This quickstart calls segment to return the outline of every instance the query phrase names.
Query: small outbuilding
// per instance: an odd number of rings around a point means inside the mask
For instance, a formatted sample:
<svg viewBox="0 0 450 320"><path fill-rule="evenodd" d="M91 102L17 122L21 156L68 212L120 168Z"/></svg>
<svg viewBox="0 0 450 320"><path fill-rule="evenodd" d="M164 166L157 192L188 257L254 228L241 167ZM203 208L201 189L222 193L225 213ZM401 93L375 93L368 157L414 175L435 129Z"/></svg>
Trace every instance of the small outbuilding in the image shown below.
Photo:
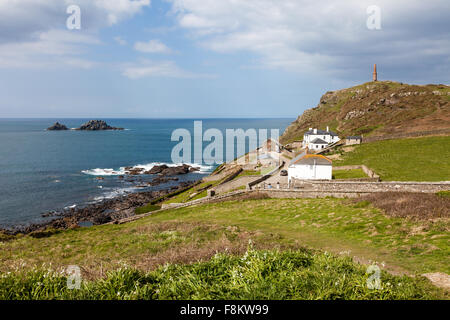
<svg viewBox="0 0 450 320"><path fill-rule="evenodd" d="M289 185L294 179L303 180L332 180L332 161L326 157L321 155L313 154L301 154L290 162L288 169L288 177Z"/></svg>
<svg viewBox="0 0 450 320"><path fill-rule="evenodd" d="M362 142L362 137L360 136L350 136L346 138L346 143L344 144L349 145L361 144Z"/></svg>

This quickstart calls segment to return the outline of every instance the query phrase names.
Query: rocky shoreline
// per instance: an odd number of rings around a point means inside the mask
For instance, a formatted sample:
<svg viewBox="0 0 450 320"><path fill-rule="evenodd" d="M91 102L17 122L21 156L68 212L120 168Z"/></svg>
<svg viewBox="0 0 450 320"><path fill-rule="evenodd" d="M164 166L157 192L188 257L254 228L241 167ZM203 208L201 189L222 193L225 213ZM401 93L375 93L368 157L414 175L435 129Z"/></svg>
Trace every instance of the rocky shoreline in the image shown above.
<svg viewBox="0 0 450 320"><path fill-rule="evenodd" d="M52 211L41 214L41 218L48 218L52 220L26 225L19 225L8 228L0 228L0 234L4 234L12 236L19 234L41 234L53 230L66 230L80 227L80 223L87 223L91 225L100 225L136 215L135 214L135 209L145 205L157 199L168 195L175 192L183 190L193 185L196 181L185 181L166 189L155 191L141 191L125 195L111 199L104 200L99 203L91 204L81 207L69 208L57 211ZM146 171L142 168L130 167L125 168L126 176L120 176L119 178L129 181L137 181L132 179L133 176L142 175L157 175L151 181L135 187L150 187L173 181L179 181L174 175L180 175L199 171L199 169L185 164L178 166L156 165L150 170ZM100 180L105 179L102 177L96 177Z"/></svg>
<svg viewBox="0 0 450 320"><path fill-rule="evenodd" d="M84 222L94 225L100 225L136 215L135 214L135 209L145 205L152 201L170 194L171 193L187 188L195 183L195 181L183 182L178 185L171 188L157 191L137 192L111 199L105 200L99 203L88 205L84 207L69 208L59 211L52 211L40 215L45 218L53 218L52 220L40 223L36 223L28 225L20 225L9 228L0 228L0 233L13 236L20 234L37 234L51 230L66 230L80 227L80 223Z"/></svg>

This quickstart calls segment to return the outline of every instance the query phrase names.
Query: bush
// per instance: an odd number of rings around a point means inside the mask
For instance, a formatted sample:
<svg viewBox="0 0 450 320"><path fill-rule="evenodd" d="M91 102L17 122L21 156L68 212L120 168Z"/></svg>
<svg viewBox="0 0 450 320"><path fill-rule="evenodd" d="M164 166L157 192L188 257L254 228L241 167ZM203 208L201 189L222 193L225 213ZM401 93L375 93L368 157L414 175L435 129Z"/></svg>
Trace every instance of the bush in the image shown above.
<svg viewBox="0 0 450 320"><path fill-rule="evenodd" d="M0 299L161 299L254 299L258 300L271 299L281 300L290 299L425 299L441 297L445 294L435 288L424 279L417 279L395 276L382 272L381 277L382 289L375 290L367 288L366 282L369 276L366 272L366 268L353 262L350 257L338 257L325 253L315 253L306 249L294 251L254 250L250 247L244 255L236 256L225 254L216 254L211 260L188 265L167 265L148 273L133 269L125 268L108 273L105 279L87 282L83 282L79 290L68 290L66 275L45 271L36 271L25 273L0 274Z"/></svg>

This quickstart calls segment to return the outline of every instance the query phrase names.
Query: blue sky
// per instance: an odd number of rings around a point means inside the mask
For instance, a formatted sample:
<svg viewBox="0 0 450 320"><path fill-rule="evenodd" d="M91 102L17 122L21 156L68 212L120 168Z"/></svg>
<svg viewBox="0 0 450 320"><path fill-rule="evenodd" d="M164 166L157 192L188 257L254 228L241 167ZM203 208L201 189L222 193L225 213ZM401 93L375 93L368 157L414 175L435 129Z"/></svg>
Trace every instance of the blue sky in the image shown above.
<svg viewBox="0 0 450 320"><path fill-rule="evenodd" d="M383 1L349 0L345 1L325 0L321 2L306 0L72 0L1 0L0 8L0 117L135 117L158 118L251 117L295 117L308 108L316 106L322 93L370 81L373 64L378 63L380 79L422 84L433 83L449 83L450 65L450 2L442 0L426 2L415 0ZM72 3L81 8L81 30L66 29L67 8ZM375 4L380 10L380 30L367 28L367 19L373 15L366 8Z"/></svg>

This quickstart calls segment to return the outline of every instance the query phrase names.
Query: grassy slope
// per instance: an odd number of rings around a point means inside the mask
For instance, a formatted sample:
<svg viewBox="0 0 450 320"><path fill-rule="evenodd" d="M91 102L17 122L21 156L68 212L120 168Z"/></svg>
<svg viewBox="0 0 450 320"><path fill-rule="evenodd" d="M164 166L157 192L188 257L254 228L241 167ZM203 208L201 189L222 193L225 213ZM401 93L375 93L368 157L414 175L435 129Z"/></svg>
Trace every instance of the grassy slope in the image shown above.
<svg viewBox="0 0 450 320"><path fill-rule="evenodd" d="M402 181L445 181L450 180L450 136L444 136L440 137L431 137L391 140L387 140L364 144L355 147L354 151L343 154L343 160L339 161L337 160L333 161L333 165L337 166L346 165L355 165L364 164L372 169L381 176L381 180Z"/></svg>
<svg viewBox="0 0 450 320"><path fill-rule="evenodd" d="M358 206L346 204L346 200L330 199L269 199L225 202L167 211L124 225L110 225L72 230L53 235L47 238L36 239L26 236L13 241L0 243L0 270L6 271L13 270L23 262L30 268L51 262L54 267L74 264L78 264L93 275L98 275L101 265L104 270L113 269L123 263L146 270L165 262L190 262L197 257L207 257L212 253L228 248L241 248L243 242L252 239L257 243L290 246L296 243L333 252L351 251L351 255L386 263L391 268L402 271L417 272L450 272L448 222L415 222L404 219L387 217L365 203Z"/></svg>

